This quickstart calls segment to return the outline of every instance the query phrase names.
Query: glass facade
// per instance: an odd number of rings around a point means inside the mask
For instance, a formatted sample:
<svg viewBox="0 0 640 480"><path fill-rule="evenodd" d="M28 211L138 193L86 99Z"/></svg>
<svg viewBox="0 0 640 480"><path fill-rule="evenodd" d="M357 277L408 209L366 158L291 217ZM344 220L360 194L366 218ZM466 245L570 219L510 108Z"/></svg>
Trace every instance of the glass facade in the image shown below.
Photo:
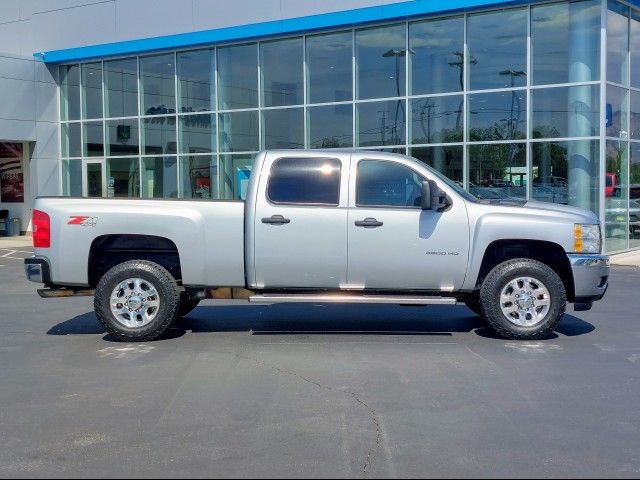
<svg viewBox="0 0 640 480"><path fill-rule="evenodd" d="M640 12L621 2L607 1L606 40L607 44L606 61L606 90L605 132L606 138L604 158L605 169L604 188L604 228L607 251L616 251L640 247L640 49Z"/></svg>
<svg viewBox="0 0 640 480"><path fill-rule="evenodd" d="M103 170L103 195L154 198L243 198L251 171L252 156L263 148L358 148L406 153L434 167L476 195L485 198L519 198L572 205L591 210L603 219L607 251L640 247L640 12L620 0L577 0L544 2L449 15L227 45L219 45L60 66L61 144L64 195L87 194L87 164L100 160Z"/></svg>

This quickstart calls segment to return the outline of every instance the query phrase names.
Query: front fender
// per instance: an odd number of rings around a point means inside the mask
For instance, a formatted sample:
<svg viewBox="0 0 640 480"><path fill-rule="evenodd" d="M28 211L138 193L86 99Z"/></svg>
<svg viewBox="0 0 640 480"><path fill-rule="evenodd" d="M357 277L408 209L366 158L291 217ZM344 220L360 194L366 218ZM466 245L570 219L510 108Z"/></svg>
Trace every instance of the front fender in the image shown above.
<svg viewBox="0 0 640 480"><path fill-rule="evenodd" d="M475 290L483 259L488 247L494 242L502 240L517 240L550 242L559 245L566 252L572 251L573 247L574 223L570 223L559 217L550 218L543 214L531 213L518 209L511 211L484 213L471 219L470 257L468 272L462 290Z"/></svg>

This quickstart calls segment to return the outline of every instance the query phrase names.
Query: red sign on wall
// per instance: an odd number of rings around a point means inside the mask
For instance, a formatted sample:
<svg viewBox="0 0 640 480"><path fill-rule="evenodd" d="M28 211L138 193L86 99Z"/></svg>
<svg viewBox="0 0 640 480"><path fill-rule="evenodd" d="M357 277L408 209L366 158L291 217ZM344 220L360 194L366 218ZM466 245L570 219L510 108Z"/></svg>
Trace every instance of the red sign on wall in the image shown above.
<svg viewBox="0 0 640 480"><path fill-rule="evenodd" d="M24 202L24 177L22 165L23 152L21 143L0 143L0 202L5 203L20 203Z"/></svg>

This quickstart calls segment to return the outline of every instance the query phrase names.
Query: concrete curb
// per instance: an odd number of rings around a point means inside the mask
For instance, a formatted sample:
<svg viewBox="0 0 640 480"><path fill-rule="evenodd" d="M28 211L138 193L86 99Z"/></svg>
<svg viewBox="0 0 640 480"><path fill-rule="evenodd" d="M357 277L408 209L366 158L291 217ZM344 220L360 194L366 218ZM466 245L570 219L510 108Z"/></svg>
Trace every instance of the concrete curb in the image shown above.
<svg viewBox="0 0 640 480"><path fill-rule="evenodd" d="M18 237L0 237L0 249L18 250L27 249L32 249L33 242L31 236L22 236Z"/></svg>
<svg viewBox="0 0 640 480"><path fill-rule="evenodd" d="M640 251L635 251L612 255L611 258L611 265L640 267Z"/></svg>

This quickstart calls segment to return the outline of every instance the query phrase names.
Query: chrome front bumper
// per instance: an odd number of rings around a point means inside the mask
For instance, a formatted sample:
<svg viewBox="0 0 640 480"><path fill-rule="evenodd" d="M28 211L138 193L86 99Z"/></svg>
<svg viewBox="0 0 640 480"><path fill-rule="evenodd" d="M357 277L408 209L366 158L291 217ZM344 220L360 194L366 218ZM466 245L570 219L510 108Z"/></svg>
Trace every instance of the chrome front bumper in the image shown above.
<svg viewBox="0 0 640 480"><path fill-rule="evenodd" d="M576 303L587 303L601 299L604 295L608 286L608 279L610 271L610 261L609 257L605 255L583 254L568 254L573 274Z"/></svg>

